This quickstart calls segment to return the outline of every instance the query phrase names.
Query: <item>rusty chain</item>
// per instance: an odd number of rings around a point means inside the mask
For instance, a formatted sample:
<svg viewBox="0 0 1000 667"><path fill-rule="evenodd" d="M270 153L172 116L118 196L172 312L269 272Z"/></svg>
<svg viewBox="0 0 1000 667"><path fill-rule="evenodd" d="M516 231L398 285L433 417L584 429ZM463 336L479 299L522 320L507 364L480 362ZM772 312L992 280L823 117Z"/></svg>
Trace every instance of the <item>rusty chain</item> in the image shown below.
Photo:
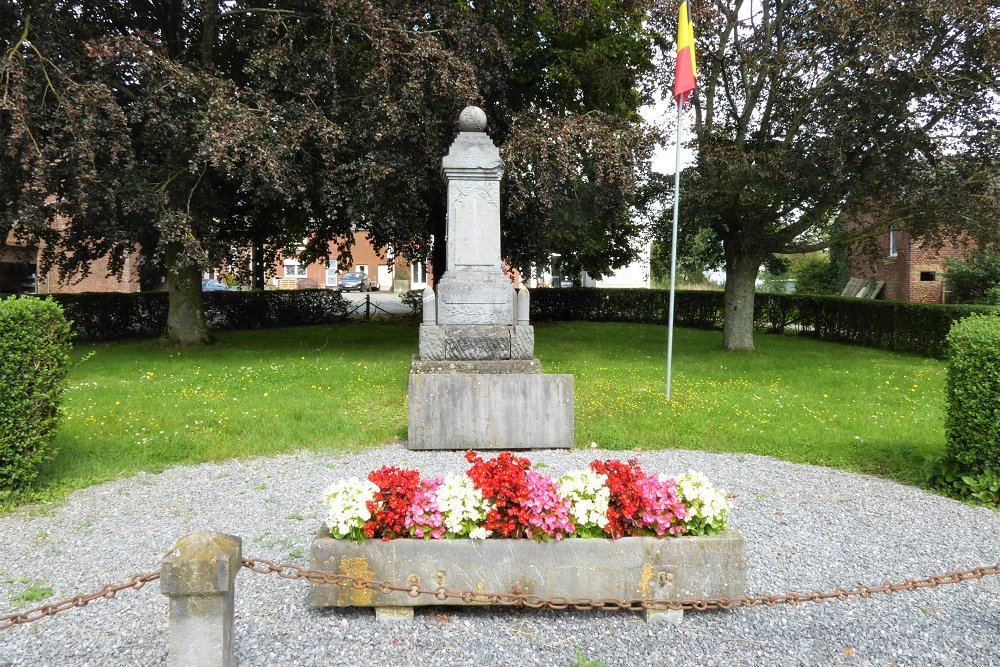
<svg viewBox="0 0 1000 667"><path fill-rule="evenodd" d="M518 591L503 593L490 593L475 591L452 591L442 586L435 588L422 588L416 584L405 586L386 581L304 568L290 563L276 564L272 561L260 559L242 559L243 567L259 574L276 574L280 577L294 580L303 579L315 584L332 584L343 588L368 589L383 593L402 592L413 598L426 594L442 602L451 599L459 599L466 603L474 603L560 610L572 607L578 610L696 610L750 608L761 606L796 605L803 602L821 603L828 600L845 601L853 597L869 598L879 594L889 595L902 591L912 591L982 579L990 575L1000 575L1000 563L918 579L909 579L899 583L886 583L881 586L860 586L850 589L840 587L832 591L821 591L727 598L672 600L666 599L568 598L561 596L543 597Z"/></svg>
<svg viewBox="0 0 1000 667"><path fill-rule="evenodd" d="M56 603L47 604L32 608L22 612L0 616L0 631L22 624L30 623L45 617L54 615L67 609L84 607L94 600L101 599L112 599L122 590L131 589L140 590L147 584L160 578L160 571L141 574L135 574L127 581L118 585L109 584L94 592L86 595L77 595Z"/></svg>
<svg viewBox="0 0 1000 667"><path fill-rule="evenodd" d="M315 584L330 584L344 588L369 589L383 593L402 592L413 598L426 594L442 602L452 598L471 603L537 608L617 611L622 610L696 610L750 608L761 606L797 605L803 602L821 603L830 600L845 601L853 597L870 598L876 595L916 590L979 580L991 575L1000 575L1000 564L980 567L896 583L886 583L881 586L860 586L849 589L841 587L834 590L729 598L671 600L667 599L568 598L561 596L543 597L518 591L503 593L491 593L476 591L452 591L442 586L433 589L423 588L415 584L407 586L390 582L306 568L290 563L277 564L270 560L244 558L241 566L258 574L275 574L284 579L305 580ZM128 581L117 585L109 584L90 594L73 596L62 601L32 608L22 612L0 616L0 631L39 620L73 608L81 608L96 600L115 598L118 592L128 589L140 590L148 583L160 579L160 571L132 575Z"/></svg>

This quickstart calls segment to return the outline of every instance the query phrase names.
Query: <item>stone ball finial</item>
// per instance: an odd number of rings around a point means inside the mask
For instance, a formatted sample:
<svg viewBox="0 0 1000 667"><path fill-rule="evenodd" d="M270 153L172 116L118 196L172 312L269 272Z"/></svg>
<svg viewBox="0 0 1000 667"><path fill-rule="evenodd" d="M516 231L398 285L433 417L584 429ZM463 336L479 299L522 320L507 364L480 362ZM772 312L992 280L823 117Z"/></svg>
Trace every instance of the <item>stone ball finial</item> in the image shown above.
<svg viewBox="0 0 1000 667"><path fill-rule="evenodd" d="M487 124L487 120L485 112L480 108L476 106L468 106L460 112L459 121L459 129L463 132L483 132Z"/></svg>

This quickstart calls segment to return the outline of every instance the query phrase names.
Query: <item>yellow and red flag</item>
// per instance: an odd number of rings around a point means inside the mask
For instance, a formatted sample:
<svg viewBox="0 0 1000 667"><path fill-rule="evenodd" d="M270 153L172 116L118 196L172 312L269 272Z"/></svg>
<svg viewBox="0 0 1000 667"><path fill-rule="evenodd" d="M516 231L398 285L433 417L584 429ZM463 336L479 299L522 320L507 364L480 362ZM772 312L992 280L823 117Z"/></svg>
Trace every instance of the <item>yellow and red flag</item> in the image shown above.
<svg viewBox="0 0 1000 667"><path fill-rule="evenodd" d="M677 42L677 57L674 88L674 97L678 104L683 105L687 100L691 92L695 89L697 72L696 71L695 48L693 28L690 21L687 0L682 0L679 11L679 16Z"/></svg>

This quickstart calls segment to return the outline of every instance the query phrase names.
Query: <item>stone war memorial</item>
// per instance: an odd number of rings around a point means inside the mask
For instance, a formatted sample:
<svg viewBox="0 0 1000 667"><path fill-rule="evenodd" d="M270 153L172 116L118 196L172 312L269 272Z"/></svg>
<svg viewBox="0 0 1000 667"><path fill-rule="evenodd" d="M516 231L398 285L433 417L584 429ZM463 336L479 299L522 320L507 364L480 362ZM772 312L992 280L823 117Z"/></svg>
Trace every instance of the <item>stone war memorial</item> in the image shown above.
<svg viewBox="0 0 1000 667"><path fill-rule="evenodd" d="M500 182L504 168L498 149L485 131L487 119L481 108L469 106L459 116L459 133L442 162L442 172L447 184L447 266L435 289L427 288L423 296L423 321L419 333L419 353L412 362L408 388L409 415L408 448L417 450L572 448L574 435L573 379L572 375L546 375L534 355L534 334L529 319L529 292L524 286L516 290L502 268L500 242Z"/></svg>

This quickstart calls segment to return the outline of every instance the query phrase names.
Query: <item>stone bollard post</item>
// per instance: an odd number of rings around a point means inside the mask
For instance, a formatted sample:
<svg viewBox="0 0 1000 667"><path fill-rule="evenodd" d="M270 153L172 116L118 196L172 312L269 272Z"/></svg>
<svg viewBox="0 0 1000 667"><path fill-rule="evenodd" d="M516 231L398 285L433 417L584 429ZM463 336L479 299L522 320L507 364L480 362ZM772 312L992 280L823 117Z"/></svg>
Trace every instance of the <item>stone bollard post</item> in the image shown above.
<svg viewBox="0 0 1000 667"><path fill-rule="evenodd" d="M203 528L180 538L161 563L160 591L169 598L169 643L167 664L171 667L232 667L234 663L233 639L234 581L241 567L242 553L241 538Z"/></svg>

